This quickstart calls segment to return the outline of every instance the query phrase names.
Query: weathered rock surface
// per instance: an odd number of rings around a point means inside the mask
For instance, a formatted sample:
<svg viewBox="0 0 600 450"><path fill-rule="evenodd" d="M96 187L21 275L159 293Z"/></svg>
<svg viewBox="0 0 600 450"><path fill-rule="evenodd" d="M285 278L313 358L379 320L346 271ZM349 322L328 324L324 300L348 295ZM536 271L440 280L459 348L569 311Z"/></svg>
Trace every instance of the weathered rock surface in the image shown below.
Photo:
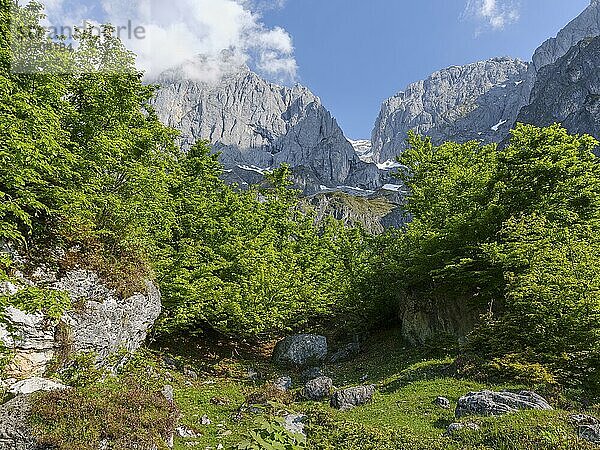
<svg viewBox="0 0 600 450"><path fill-rule="evenodd" d="M455 413L456 417L462 417L468 415L496 416L514 412L521 410L533 409L540 410L551 410L552 408L546 401L546 400L537 394L529 391L522 391L518 393L504 392L494 392L485 390L480 392L472 392L460 398Z"/></svg>
<svg viewBox="0 0 600 450"><path fill-rule="evenodd" d="M284 428L291 433L296 434L300 434L305 435L304 427L306 426L302 423L306 420L306 416L302 414L289 414L284 417L285 421Z"/></svg>
<svg viewBox="0 0 600 450"><path fill-rule="evenodd" d="M7 392L12 395L26 395L42 391L55 391L68 389L68 387L60 383L48 379L37 377L33 377L17 382L10 386Z"/></svg>
<svg viewBox="0 0 600 450"><path fill-rule="evenodd" d="M600 444L600 424L593 425L583 425L578 428L578 434L580 438L596 444Z"/></svg>
<svg viewBox="0 0 600 450"><path fill-rule="evenodd" d="M303 397L309 400L313 400L317 401L330 397L333 387L333 382L331 378L322 376L308 381L303 388L302 393Z"/></svg>
<svg viewBox="0 0 600 450"><path fill-rule="evenodd" d="M583 414L576 414L569 416L569 422L576 427L577 433L580 438L596 444L600 444L600 420L592 416L587 415Z"/></svg>
<svg viewBox="0 0 600 450"><path fill-rule="evenodd" d="M599 138L600 134L600 37L585 39L576 44L563 56L554 63L545 66L537 73L537 77L531 96L531 103L522 109L517 120L524 123L533 124L537 126L547 126L559 121L570 133L577 134L587 133Z"/></svg>
<svg viewBox="0 0 600 450"><path fill-rule="evenodd" d="M0 341L15 352L15 357L7 369L9 375L19 378L43 375L48 364L58 351L65 353L92 352L97 355L99 363L104 364L110 355L122 350L130 352L137 350L145 339L147 332L161 312L160 293L154 285L146 282L146 293L138 293L126 299L122 299L102 282L95 273L83 270L68 271L64 276L45 276L43 280L35 283L37 286L66 292L77 307L64 313L60 320L53 320L40 313L29 314L9 306L5 312L7 324L0 324Z"/></svg>
<svg viewBox="0 0 600 450"><path fill-rule="evenodd" d="M43 450L36 442L35 438L32 436L30 427L27 423L27 418L30 411L30 404L27 396L19 396L0 406L0 450Z"/></svg>
<svg viewBox="0 0 600 450"><path fill-rule="evenodd" d="M289 88L267 82L246 68L239 68L214 84L194 81L170 74L158 80L162 86L153 101L153 105L164 123L181 131L183 148L188 148L198 140L209 140L214 146L215 151L221 152L221 160L228 172L228 181L251 184L259 182L265 171L287 162L295 171L298 186L310 193L319 191L321 185L333 188L346 185L370 189L379 186L379 171L375 165L361 161L333 117L322 105L320 99L306 88L299 85Z"/></svg>
<svg viewBox="0 0 600 450"><path fill-rule="evenodd" d="M305 334L288 337L278 342L273 352L273 360L278 363L291 364L299 366L304 366L308 364L319 362L324 360L327 354L328 349L327 344L327 340L324 336Z"/></svg>
<svg viewBox="0 0 600 450"><path fill-rule="evenodd" d="M372 398L375 392L375 385L369 385L367 386L361 386L340 390L335 392L331 400L331 406L337 409L344 410L350 409L368 403Z"/></svg>
<svg viewBox="0 0 600 450"><path fill-rule="evenodd" d="M273 383L275 387L284 392L287 392L292 386L292 379L288 376L283 376L279 378Z"/></svg>
<svg viewBox="0 0 600 450"><path fill-rule="evenodd" d="M446 140L466 141L471 140L481 140L485 142L500 142L514 123L520 108L524 103L528 95L525 82L529 65L521 60L506 58L496 58L463 66L453 66L434 73L428 79L411 84L405 90L384 102L372 135L372 157L378 164L393 159L406 148L406 138L409 130L429 136L438 144Z"/></svg>

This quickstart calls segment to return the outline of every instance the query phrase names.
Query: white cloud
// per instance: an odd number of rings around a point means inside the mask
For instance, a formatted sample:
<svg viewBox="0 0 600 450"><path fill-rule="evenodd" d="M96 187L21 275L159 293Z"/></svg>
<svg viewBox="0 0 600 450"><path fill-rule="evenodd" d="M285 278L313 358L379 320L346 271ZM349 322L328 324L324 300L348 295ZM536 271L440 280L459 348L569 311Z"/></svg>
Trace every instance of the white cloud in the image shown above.
<svg viewBox="0 0 600 450"><path fill-rule="evenodd" d="M54 23L67 21L73 25L81 24L84 19L109 22L116 26L144 27L144 39L138 39L126 30L120 35L127 47L138 55L138 66L151 78L171 68L188 62L185 66L195 77L208 81L219 78L224 72L242 64L248 64L277 81L289 82L296 79L297 68L291 36L281 27L270 28L262 22L261 13L265 8L282 7L285 0L274 0L265 3L261 0L88 0L45 0L50 21ZM194 59L202 55L203 67L195 67L188 63ZM225 62L223 54L228 55Z"/></svg>
<svg viewBox="0 0 600 450"><path fill-rule="evenodd" d="M483 21L486 26L495 30L503 30L506 26L518 21L520 17L520 4L515 0L468 0L465 8L464 15L468 17Z"/></svg>

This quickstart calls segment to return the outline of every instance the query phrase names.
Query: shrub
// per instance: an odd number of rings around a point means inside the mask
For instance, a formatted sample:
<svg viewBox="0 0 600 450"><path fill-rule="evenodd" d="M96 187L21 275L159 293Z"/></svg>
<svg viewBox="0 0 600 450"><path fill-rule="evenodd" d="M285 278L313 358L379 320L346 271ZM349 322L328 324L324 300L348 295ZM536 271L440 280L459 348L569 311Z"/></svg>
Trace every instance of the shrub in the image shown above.
<svg viewBox="0 0 600 450"><path fill-rule="evenodd" d="M115 450L129 450L133 448L149 450L154 448L167 449L167 441L173 432L178 413L176 409L161 393L152 391L130 380L121 380L119 387L105 383L86 388L39 394L34 397L30 420L35 435L40 444L61 450L96 450L104 445Z"/></svg>

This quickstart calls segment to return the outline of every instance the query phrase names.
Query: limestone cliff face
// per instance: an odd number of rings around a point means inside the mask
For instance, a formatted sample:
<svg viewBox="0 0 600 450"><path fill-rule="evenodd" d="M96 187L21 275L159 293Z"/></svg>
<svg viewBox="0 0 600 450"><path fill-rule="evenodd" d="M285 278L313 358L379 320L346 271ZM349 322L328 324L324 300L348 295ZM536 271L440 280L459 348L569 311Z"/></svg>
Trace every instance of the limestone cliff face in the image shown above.
<svg viewBox="0 0 600 450"><path fill-rule="evenodd" d="M215 83L209 83L194 81L170 72L158 80L162 87L158 92L153 104L163 122L181 131L184 149L199 140L209 140L221 155L221 160L227 170L233 173L233 180L242 184L254 182L267 170L287 162L298 175L298 184L307 192L318 192L321 185L331 187L350 185L367 189L375 188L380 184L378 167L360 160L335 120L311 91L299 85L289 88L267 82L246 68L241 68Z"/></svg>
<svg viewBox="0 0 600 450"><path fill-rule="evenodd" d="M588 133L600 139L600 37L583 39L554 63L545 66L538 72L531 96L531 103L522 109L518 117L519 122L530 123L539 126L546 126L559 121L570 133Z"/></svg>
<svg viewBox="0 0 600 450"><path fill-rule="evenodd" d="M465 141L472 140L481 140L485 142L500 142L514 122L527 94L524 88L528 69L528 64L519 60L507 58L496 58L459 67L454 66L435 73L427 79L409 85L406 90L387 100L383 105L372 135L372 151L374 160L381 163L394 158L405 149L405 141L409 130L431 137L436 142L447 140Z"/></svg>

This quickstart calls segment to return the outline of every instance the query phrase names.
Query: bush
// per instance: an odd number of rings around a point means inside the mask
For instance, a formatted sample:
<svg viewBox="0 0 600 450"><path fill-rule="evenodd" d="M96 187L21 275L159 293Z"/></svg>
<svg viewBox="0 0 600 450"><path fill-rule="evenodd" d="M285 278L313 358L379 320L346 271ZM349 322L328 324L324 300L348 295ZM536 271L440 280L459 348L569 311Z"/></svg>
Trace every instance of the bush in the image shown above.
<svg viewBox="0 0 600 450"><path fill-rule="evenodd" d="M34 433L41 446L50 446L59 450L96 450L104 445L115 450L129 450L136 448L141 450L166 449L169 437L173 433L178 414L176 409L161 393L152 391L131 380L124 380L119 387L105 383L86 388L39 394L34 397L30 420Z"/></svg>
<svg viewBox="0 0 600 450"><path fill-rule="evenodd" d="M509 144L503 151L492 145L446 143L436 147L429 140L410 136L410 148L399 158L405 169L399 174L409 191L405 209L414 218L400 234L383 237L381 266L376 273L391 287L381 289L403 291L424 302L437 302L443 311L444 301L465 304L483 319L466 343L466 350L486 359L498 362L497 369L521 377L544 375L525 372L544 366L558 380L573 386L582 386L598 395L600 360L600 273L597 263L600 257L600 165L593 151L599 143L589 136L571 136L557 124L547 128L517 125ZM520 360L511 365L498 363L517 353Z"/></svg>

